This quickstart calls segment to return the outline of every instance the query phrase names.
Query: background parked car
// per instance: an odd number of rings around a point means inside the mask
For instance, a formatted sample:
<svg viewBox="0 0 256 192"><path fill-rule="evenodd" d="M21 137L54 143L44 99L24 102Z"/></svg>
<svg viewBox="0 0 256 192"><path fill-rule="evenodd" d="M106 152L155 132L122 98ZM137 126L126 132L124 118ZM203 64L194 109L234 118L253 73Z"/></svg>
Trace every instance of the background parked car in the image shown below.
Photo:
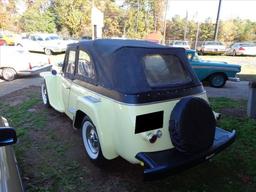
<svg viewBox="0 0 256 192"><path fill-rule="evenodd" d="M15 40L14 40L12 35L2 34L0 34L0 39L4 40L5 41L7 45L12 45L10 46L15 45Z"/></svg>
<svg viewBox="0 0 256 192"><path fill-rule="evenodd" d="M256 45L255 43L245 42L238 42L233 44L227 49L226 54L229 55L235 56L238 55L247 55L256 56Z"/></svg>
<svg viewBox="0 0 256 192"><path fill-rule="evenodd" d="M49 65L49 60L45 58L45 60L37 61L32 61L32 58L30 53L24 49L20 47L12 46L1 46L0 49L0 76L4 79L8 81L14 80L17 75L21 76L22 75L32 75L37 74L41 72L51 70L52 65L50 63Z"/></svg>
<svg viewBox="0 0 256 192"><path fill-rule="evenodd" d="M174 40L170 42L169 46L174 47L181 47L186 49L190 49L190 46L188 41L178 40Z"/></svg>
<svg viewBox="0 0 256 192"><path fill-rule="evenodd" d="M0 46L2 46L7 45L5 40L4 39L0 39Z"/></svg>
<svg viewBox="0 0 256 192"><path fill-rule="evenodd" d="M62 38L55 34L50 34L39 33L35 34L32 34L27 37L22 39L21 41L16 44L19 46L21 46L29 50L30 51L40 52L44 52L46 55L50 55L54 53L58 53L65 52L67 47L67 45L71 43L70 41L66 41L62 39Z"/></svg>
<svg viewBox="0 0 256 192"><path fill-rule="evenodd" d="M198 53L202 55L207 54L221 54L225 53L226 49L226 46L222 43L218 41L206 41L202 43L202 45L197 48Z"/></svg>
<svg viewBox="0 0 256 192"><path fill-rule="evenodd" d="M235 75L241 71L241 66L239 65L229 64L225 62L209 61L201 60L198 56L195 50L186 50L187 57L189 62L192 66L193 69L196 73L198 77L201 81L208 81L210 85L210 86L214 87L219 88L224 86L227 80L235 81L239 81L239 77L238 79Z"/></svg>
<svg viewBox="0 0 256 192"><path fill-rule="evenodd" d="M9 127L9 125L6 119L0 116L0 191L3 192L22 192L23 190L22 184L21 180L17 163L14 152L11 146L7 146L10 145L15 144L17 140L16 133L14 129Z"/></svg>

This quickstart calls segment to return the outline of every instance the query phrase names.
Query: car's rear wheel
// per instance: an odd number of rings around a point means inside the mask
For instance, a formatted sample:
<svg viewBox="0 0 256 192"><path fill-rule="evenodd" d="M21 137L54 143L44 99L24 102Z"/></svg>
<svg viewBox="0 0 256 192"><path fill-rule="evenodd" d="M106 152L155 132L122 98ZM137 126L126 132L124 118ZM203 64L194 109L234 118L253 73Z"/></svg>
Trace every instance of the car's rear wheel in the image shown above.
<svg viewBox="0 0 256 192"><path fill-rule="evenodd" d="M7 81L11 81L15 79L16 75L16 71L12 68L4 68L2 71L2 75L3 79Z"/></svg>
<svg viewBox="0 0 256 192"><path fill-rule="evenodd" d="M45 81L41 86L41 97L42 95L43 104L47 106L47 107L51 107L50 106L48 95L46 84Z"/></svg>
<svg viewBox="0 0 256 192"><path fill-rule="evenodd" d="M224 74L220 73L218 73L211 75L209 78L209 82L210 86L217 88L220 88L224 86L226 82L226 76Z"/></svg>
<svg viewBox="0 0 256 192"><path fill-rule="evenodd" d="M97 165L101 165L105 164L107 160L104 157L102 153L99 139L96 128L90 119L86 116L83 120L82 125L82 136L83 142L85 149L86 153L92 162L96 164Z"/></svg>
<svg viewBox="0 0 256 192"><path fill-rule="evenodd" d="M45 48L44 51L45 54L48 55L52 55L52 51L49 49Z"/></svg>

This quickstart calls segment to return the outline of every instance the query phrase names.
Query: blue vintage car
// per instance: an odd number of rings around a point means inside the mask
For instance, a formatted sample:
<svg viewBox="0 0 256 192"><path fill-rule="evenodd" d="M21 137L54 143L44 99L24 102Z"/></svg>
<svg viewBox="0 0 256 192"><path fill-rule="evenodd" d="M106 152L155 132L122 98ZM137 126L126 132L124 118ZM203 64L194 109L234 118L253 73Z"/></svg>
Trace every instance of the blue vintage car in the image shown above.
<svg viewBox="0 0 256 192"><path fill-rule="evenodd" d="M239 77L238 79L235 75L241 71L241 65L229 64L227 62L211 61L201 60L195 50L186 50L186 54L189 62L192 66L193 69L196 73L200 81L208 81L210 85L210 86L214 87L219 88L224 86L227 80L235 81L239 81Z"/></svg>

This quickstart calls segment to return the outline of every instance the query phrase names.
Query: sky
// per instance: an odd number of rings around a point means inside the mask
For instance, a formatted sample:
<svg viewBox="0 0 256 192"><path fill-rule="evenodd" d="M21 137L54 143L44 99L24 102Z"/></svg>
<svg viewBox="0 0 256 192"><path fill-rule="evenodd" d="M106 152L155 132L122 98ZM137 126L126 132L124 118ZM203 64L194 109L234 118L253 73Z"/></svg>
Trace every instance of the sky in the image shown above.
<svg viewBox="0 0 256 192"><path fill-rule="evenodd" d="M188 11L188 15L189 19L192 19L202 21L209 17L214 21L216 20L217 12L219 1L220 0L168 0L167 20L171 18L175 15L179 15L183 17L186 17L186 11ZM256 21L256 0L222 0L222 4L221 8L220 17L221 20L225 20L240 17L238 18L245 19L249 19L253 21ZM124 0L116 0L117 4L120 5L122 4Z"/></svg>
<svg viewBox="0 0 256 192"><path fill-rule="evenodd" d="M193 19L197 20L202 21L209 17L214 21L216 20L217 13L219 2L219 0L168 0L168 4L167 19L169 19L175 15L179 15L183 17L186 17L186 12L187 10L189 19L195 18ZM256 21L256 0L222 0L220 15L220 20L225 20L234 18L238 17L242 19L249 19L253 21ZM196 18L196 13L198 13L198 15Z"/></svg>

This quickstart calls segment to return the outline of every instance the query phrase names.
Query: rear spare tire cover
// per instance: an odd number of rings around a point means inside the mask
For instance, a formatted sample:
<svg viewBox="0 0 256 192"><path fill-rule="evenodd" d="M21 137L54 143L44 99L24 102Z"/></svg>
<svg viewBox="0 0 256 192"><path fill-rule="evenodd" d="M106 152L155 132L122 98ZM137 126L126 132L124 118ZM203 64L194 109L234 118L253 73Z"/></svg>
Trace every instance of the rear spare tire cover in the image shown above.
<svg viewBox="0 0 256 192"><path fill-rule="evenodd" d="M208 103L204 100L200 98L192 97L187 97L180 100L175 106L171 114L169 126L171 140L176 149L182 152L189 153L196 153L201 152L209 148L213 144L216 126L216 121L213 113L211 108Z"/></svg>

